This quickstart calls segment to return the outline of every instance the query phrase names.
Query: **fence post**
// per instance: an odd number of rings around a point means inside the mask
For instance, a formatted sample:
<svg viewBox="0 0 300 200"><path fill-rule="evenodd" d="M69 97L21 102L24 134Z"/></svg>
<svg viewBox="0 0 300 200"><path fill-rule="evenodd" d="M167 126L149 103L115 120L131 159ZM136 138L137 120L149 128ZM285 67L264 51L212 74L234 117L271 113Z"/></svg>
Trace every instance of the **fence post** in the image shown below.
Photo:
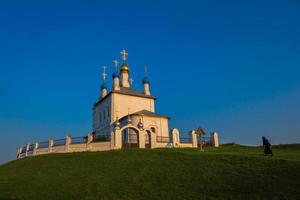
<svg viewBox="0 0 300 200"><path fill-rule="evenodd" d="M24 145L20 145L19 149L18 150L18 156L17 154L18 159L22 158L21 154L22 156L23 146Z"/></svg>
<svg viewBox="0 0 300 200"><path fill-rule="evenodd" d="M66 135L66 139L65 148L65 152L69 152L69 145L70 145L72 141L71 140L71 136L70 135Z"/></svg>
<svg viewBox="0 0 300 200"><path fill-rule="evenodd" d="M177 128L175 128L171 130L172 139L173 145L173 147L179 147L180 146L179 131Z"/></svg>
<svg viewBox="0 0 300 200"><path fill-rule="evenodd" d="M156 135L154 132L150 131L150 148L152 149L156 147L157 136Z"/></svg>
<svg viewBox="0 0 300 200"><path fill-rule="evenodd" d="M39 147L39 141L35 141L35 143L33 151L33 155L36 155L37 154L37 150Z"/></svg>
<svg viewBox="0 0 300 200"><path fill-rule="evenodd" d="M25 158L26 157L28 156L28 152L30 147L30 143L29 142L26 146Z"/></svg>
<svg viewBox="0 0 300 200"><path fill-rule="evenodd" d="M88 144L92 143L93 139L93 134L91 132L89 135L88 133L87 142Z"/></svg>
<svg viewBox="0 0 300 200"><path fill-rule="evenodd" d="M197 136L195 131L194 130L190 132L191 142L192 140L192 146L193 148L197 148L198 147L197 142L198 144L197 140Z"/></svg>
<svg viewBox="0 0 300 200"><path fill-rule="evenodd" d="M54 139L50 138L52 139L49 139L49 143L48 150L51 154L52 151L52 148L54 144Z"/></svg>
<svg viewBox="0 0 300 200"><path fill-rule="evenodd" d="M87 140L86 149L89 151L91 151L92 147L91 143L93 142L93 134L91 133L90 132L87 136Z"/></svg>
<svg viewBox="0 0 300 200"><path fill-rule="evenodd" d="M114 149L121 149L122 147L122 138L121 131L119 126L116 126L114 132Z"/></svg>
<svg viewBox="0 0 300 200"><path fill-rule="evenodd" d="M213 132L211 135L211 141L213 146L215 147L219 147L219 143L218 134L217 132Z"/></svg>

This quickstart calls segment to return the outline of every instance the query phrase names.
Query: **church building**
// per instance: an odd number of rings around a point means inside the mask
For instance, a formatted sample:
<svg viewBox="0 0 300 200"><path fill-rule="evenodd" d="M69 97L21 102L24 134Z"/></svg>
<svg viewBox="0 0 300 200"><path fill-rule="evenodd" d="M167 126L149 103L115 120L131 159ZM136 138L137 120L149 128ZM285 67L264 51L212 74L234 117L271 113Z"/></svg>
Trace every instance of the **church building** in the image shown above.
<svg viewBox="0 0 300 200"><path fill-rule="evenodd" d="M93 111L93 134L95 138L109 138L113 133L116 125L117 126L123 127L130 124L130 127L123 130L122 133L122 143L131 146L138 145L138 141L139 137L138 132L141 128L144 130L145 145L150 144L150 138L151 134L162 139L169 138L169 130L168 123L170 118L168 116L159 114L155 112L155 98L150 91L150 82L147 76L146 68L145 70L145 74L141 82L143 85L143 91L139 91L133 88L132 81L130 78L130 67L127 61L128 54L124 49L121 53L122 63L120 67L118 60L114 60L115 70L113 74L112 73L113 84L110 91L106 83L106 77L105 66L102 75L101 94L98 101L94 104Z"/></svg>
<svg viewBox="0 0 300 200"><path fill-rule="evenodd" d="M28 143L19 147L18 152L18 158L25 158L23 157L52 153L58 153L92 151L106 151L127 148L146 148L150 149L157 148L198 148L202 149L203 144L219 147L218 136L218 132L213 132L209 137L202 137L206 133L200 128L190 131L189 136L181 137L178 129L174 128L169 131L169 122L170 118L168 116L156 113L155 108L155 102L156 98L151 94L150 87L150 82L147 76L146 68L143 79L140 81L143 86L143 91L139 91L133 88L133 81L130 77L130 67L127 61L128 54L124 49L121 53L122 63L120 66L118 60L114 60L115 70L112 74L113 83L111 87L107 87L106 80L107 75L104 66L103 68L101 90L98 101L93 104L93 130L84 137L72 137L69 133L64 139L57 139L51 138L47 141L40 142L38 139L33 143Z"/></svg>

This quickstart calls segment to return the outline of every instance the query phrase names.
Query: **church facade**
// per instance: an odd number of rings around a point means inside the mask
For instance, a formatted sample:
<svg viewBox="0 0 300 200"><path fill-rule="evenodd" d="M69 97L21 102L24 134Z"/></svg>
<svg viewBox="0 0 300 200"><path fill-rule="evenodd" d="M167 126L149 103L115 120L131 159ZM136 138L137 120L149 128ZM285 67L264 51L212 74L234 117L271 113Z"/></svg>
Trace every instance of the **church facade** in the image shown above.
<svg viewBox="0 0 300 200"><path fill-rule="evenodd" d="M113 82L112 89L108 91L109 88L106 83L106 77L105 66L102 76L101 94L98 101L94 104L93 111L93 132L94 138L105 138L113 136L115 133L116 126L120 127L129 126L121 132L122 145L134 146L139 144L139 138L145 138L145 145L150 145L151 136L157 138L169 138L169 116L159 114L155 112L155 97L151 95L150 88L150 83L146 71L142 81L143 87L143 91L139 91L133 88L132 82L130 78L130 68L127 62L127 57L128 53L124 50L121 52L122 58L122 62L121 67L116 59L114 62L115 66L115 70L112 76ZM142 129L143 135L140 134Z"/></svg>

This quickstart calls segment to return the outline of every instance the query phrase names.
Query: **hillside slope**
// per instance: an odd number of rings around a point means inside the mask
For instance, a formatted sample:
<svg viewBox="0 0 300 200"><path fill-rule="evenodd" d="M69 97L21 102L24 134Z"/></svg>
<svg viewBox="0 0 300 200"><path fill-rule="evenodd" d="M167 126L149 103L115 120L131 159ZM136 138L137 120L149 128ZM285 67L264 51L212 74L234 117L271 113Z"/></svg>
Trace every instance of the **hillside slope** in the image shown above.
<svg viewBox="0 0 300 200"><path fill-rule="evenodd" d="M0 199L80 199L265 199L300 199L300 145L287 145L274 147L275 157L269 157L261 155L262 150L257 147L247 147L236 145L224 145L217 149L207 148L205 152L188 149L128 150L90 153L54 154L27 158L11 162L0 167Z"/></svg>

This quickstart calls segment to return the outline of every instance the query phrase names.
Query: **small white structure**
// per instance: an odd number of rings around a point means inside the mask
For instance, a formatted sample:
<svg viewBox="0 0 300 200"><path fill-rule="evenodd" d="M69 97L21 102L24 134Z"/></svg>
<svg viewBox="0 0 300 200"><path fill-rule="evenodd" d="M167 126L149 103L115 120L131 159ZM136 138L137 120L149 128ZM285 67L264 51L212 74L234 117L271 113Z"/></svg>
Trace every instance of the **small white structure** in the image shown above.
<svg viewBox="0 0 300 200"><path fill-rule="evenodd" d="M134 89L132 84L133 80L129 77L130 68L127 62L128 53L124 49L121 53L122 59L122 64L119 68L119 62L114 60L115 70L112 75L113 81L112 89L109 92L106 83L107 75L105 65L103 68L101 89L101 93L99 99L93 106L93 132L85 137L78 137L72 138L69 134L66 138L59 140L51 139L45 142L38 142L19 147L18 154L18 158L34 155L49 153L88 151L101 151L125 148L160 148L167 147L184 148L188 147L193 148L198 148L199 139L195 133L195 131L191 131L189 137L185 138L180 138L180 134L178 129L173 129L169 132L169 117L155 112L155 97L151 95L150 88L150 82L147 76L146 68L142 82L144 90L141 92ZM210 138L206 139L206 143L212 143L215 147L219 146L218 135L215 131Z"/></svg>

